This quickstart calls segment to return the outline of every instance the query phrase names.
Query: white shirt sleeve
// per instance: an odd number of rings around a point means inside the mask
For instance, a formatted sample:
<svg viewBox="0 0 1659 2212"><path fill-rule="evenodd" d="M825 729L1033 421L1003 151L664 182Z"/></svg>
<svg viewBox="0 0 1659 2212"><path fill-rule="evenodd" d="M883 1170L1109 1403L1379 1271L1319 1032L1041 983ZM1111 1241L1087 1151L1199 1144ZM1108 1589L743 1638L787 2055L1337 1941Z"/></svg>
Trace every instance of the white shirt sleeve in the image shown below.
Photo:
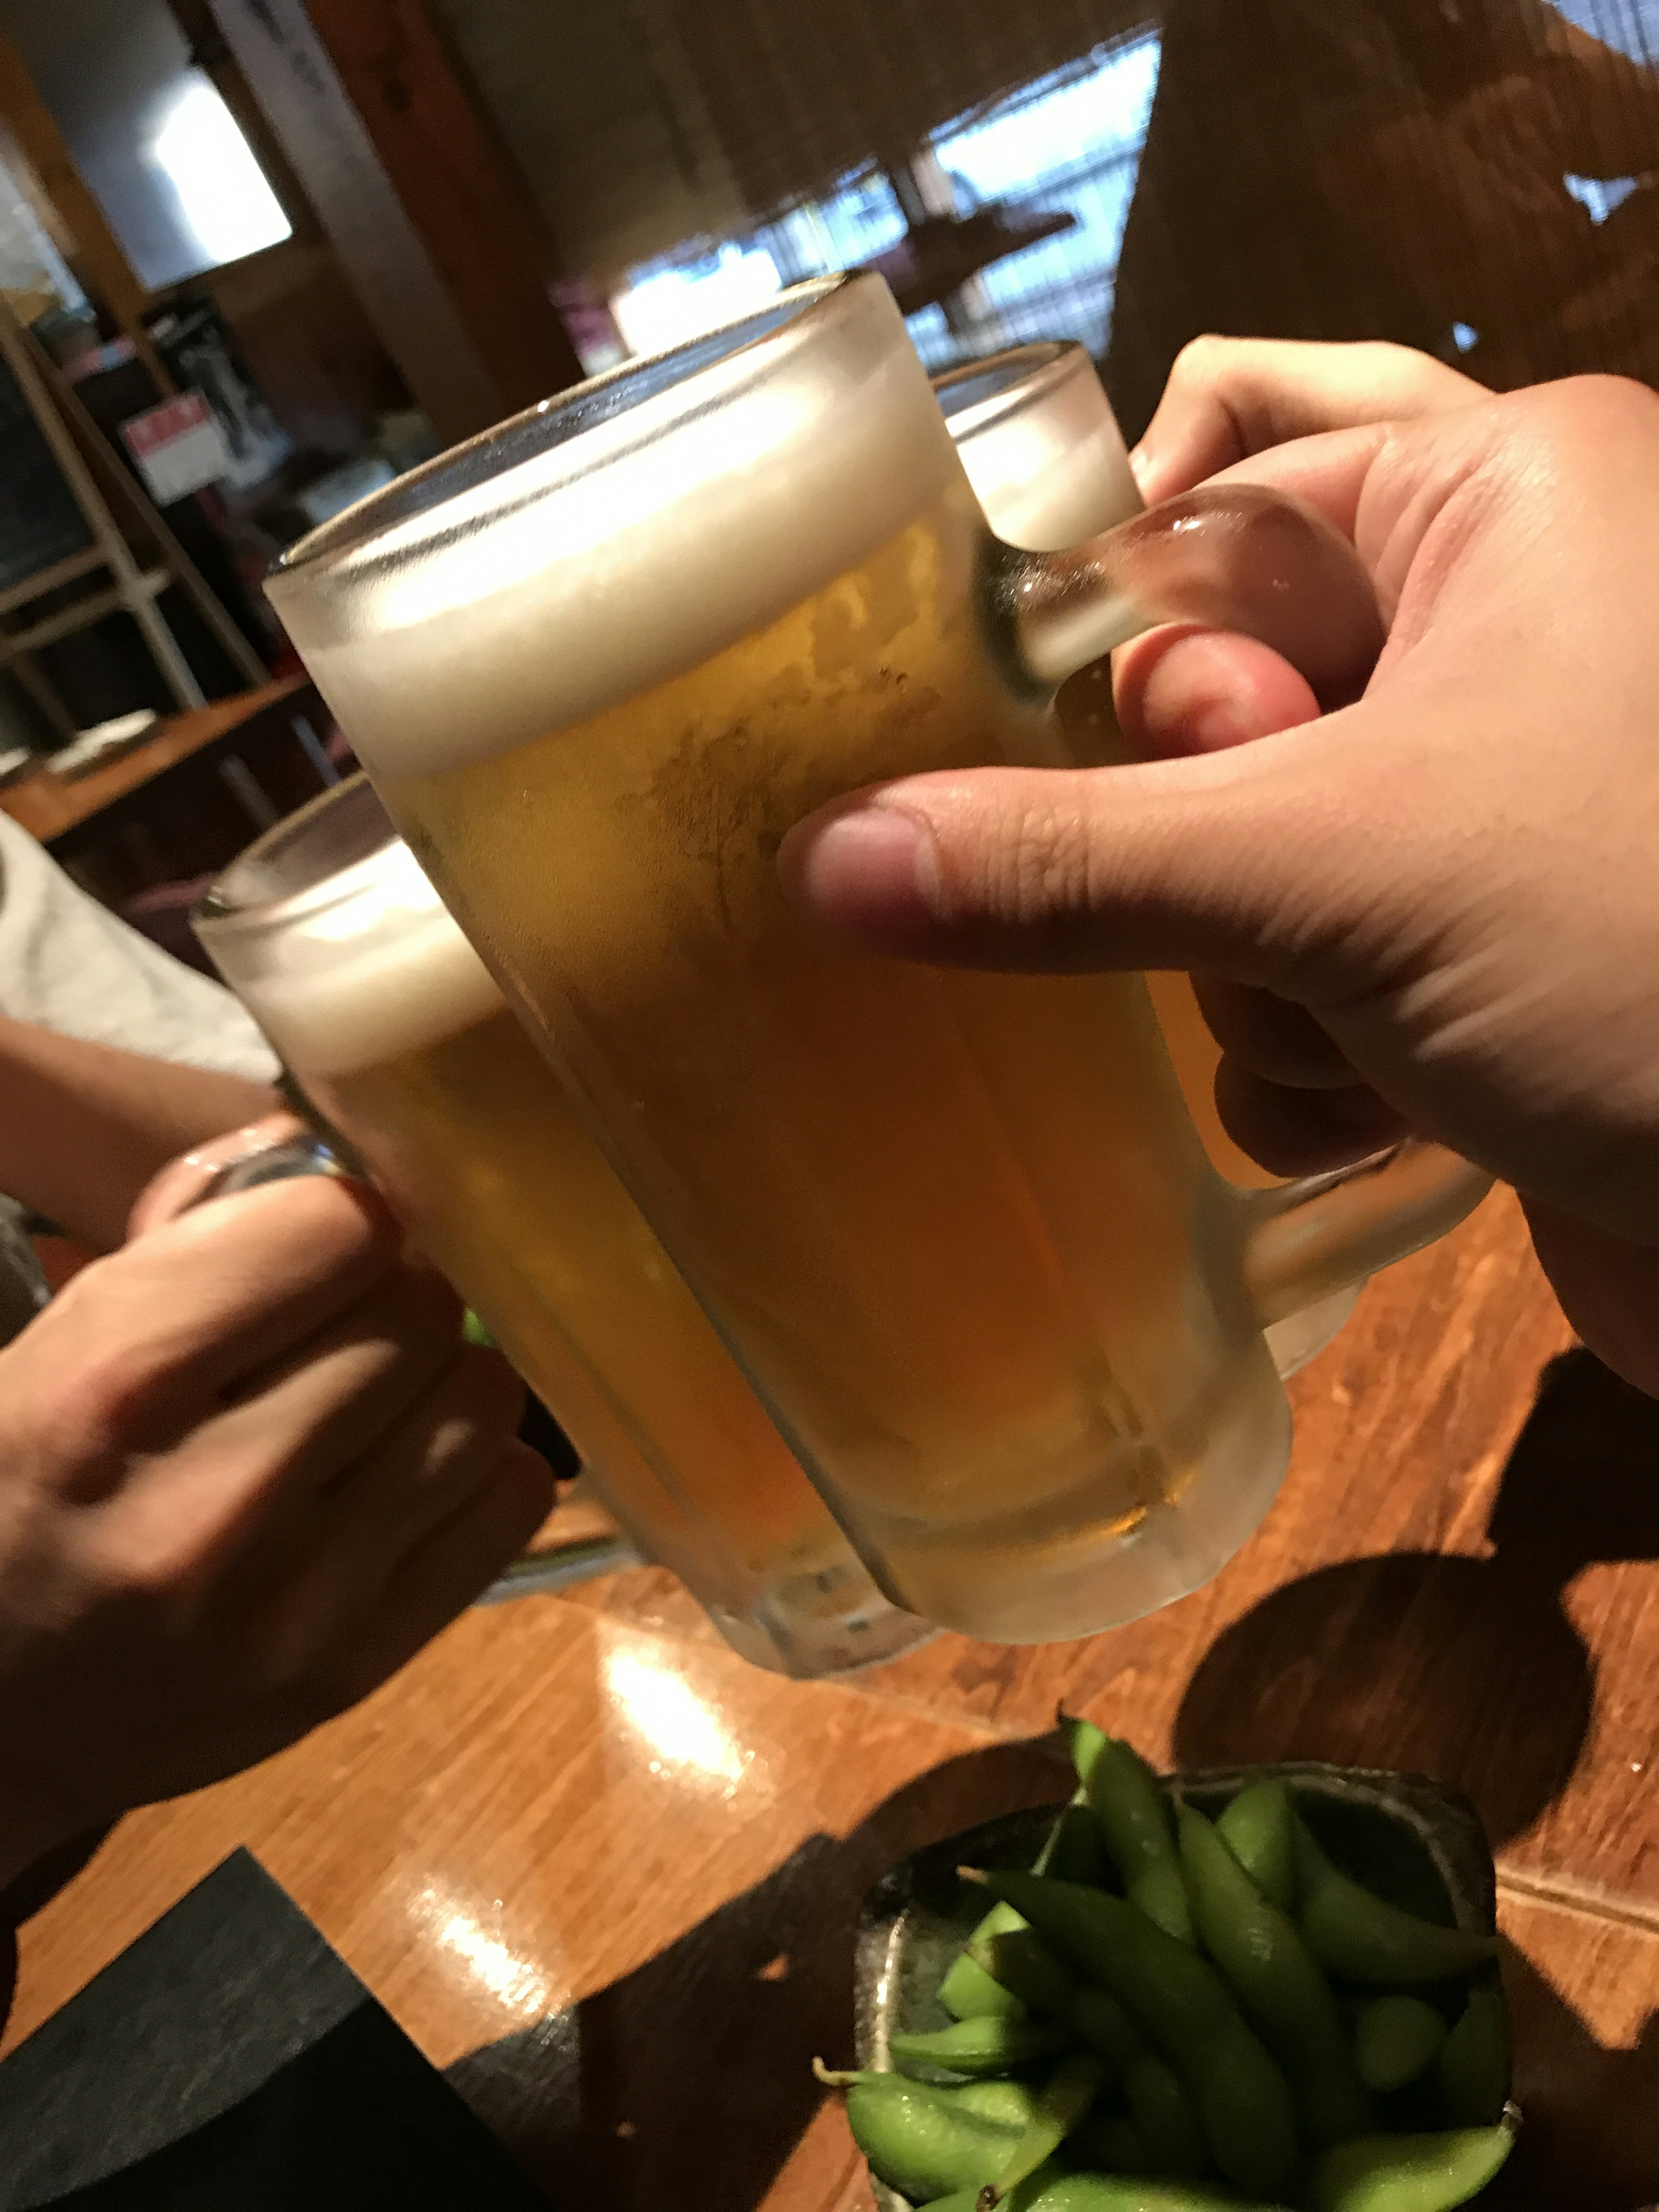
<svg viewBox="0 0 1659 2212"><path fill-rule="evenodd" d="M278 1061L255 1023L225 988L182 964L83 892L27 831L0 811L0 1013L92 1042L265 1083L277 1073Z"/></svg>

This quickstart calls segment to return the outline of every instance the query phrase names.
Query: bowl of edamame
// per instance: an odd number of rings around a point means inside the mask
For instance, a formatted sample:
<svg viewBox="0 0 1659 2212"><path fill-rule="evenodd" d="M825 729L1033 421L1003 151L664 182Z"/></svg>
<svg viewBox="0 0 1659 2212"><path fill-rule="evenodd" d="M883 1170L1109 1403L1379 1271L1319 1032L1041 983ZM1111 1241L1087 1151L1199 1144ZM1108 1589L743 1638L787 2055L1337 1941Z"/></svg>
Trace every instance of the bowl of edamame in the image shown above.
<svg viewBox="0 0 1659 2212"><path fill-rule="evenodd" d="M1489 1844L1467 1801L1424 1778L1305 1764L1157 1777L1131 1748L1085 1722L1061 1720L1078 1784L1067 1803L999 1819L907 1858L866 1899L857 1946L858 2069L820 2075L842 2089L882 2212L1447 2212L1477 2197L1505 2160L1520 2119L1511 2101L1508 2024L1496 1957L1494 1875Z"/></svg>

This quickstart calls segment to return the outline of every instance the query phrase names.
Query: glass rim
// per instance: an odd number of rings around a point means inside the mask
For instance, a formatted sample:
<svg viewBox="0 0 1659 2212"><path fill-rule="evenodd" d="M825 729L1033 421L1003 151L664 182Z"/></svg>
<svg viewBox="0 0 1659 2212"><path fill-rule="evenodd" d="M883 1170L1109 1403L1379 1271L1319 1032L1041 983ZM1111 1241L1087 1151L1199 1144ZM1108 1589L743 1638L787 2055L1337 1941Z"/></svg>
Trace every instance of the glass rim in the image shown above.
<svg viewBox="0 0 1659 2212"><path fill-rule="evenodd" d="M221 871L190 914L191 927L199 936L218 941L259 933L316 916L361 893L358 870L399 839L399 832L380 804L367 773L360 770L323 792L261 834ZM374 800L374 836L311 881L285 891L258 889L258 872L276 852L301 845L322 817L362 801L366 793ZM239 878L250 878L246 891L238 890Z"/></svg>
<svg viewBox="0 0 1659 2212"><path fill-rule="evenodd" d="M645 413L656 402L671 403L665 420L641 420L638 444L666 435L702 407L684 405L685 388L702 374L732 366L736 388L768 369L836 303L887 286L873 270L853 270L787 286L766 303L709 331L653 355L633 358L538 403L446 450L309 532L284 551L270 571L267 588L278 605L289 588L384 559L429 551L471 524L473 501L497 489L488 512L495 516L535 502L554 488L540 476L515 498L502 489L514 471L579 445L584 433ZM613 447L586 459L577 452L561 482L568 482L617 457ZM731 387L708 395L702 406L718 405L737 395Z"/></svg>
<svg viewBox="0 0 1659 2212"><path fill-rule="evenodd" d="M934 392L958 445L995 423L1004 422L1042 402L1093 364L1085 347L1077 339L1049 339L1024 343L953 366L931 379Z"/></svg>

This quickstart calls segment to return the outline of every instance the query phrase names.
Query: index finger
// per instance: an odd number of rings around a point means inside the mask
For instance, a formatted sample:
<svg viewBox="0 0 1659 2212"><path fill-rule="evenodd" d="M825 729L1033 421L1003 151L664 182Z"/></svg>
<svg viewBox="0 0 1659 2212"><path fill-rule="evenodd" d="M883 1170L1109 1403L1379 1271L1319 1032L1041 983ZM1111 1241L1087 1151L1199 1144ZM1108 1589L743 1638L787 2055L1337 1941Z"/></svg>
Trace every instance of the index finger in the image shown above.
<svg viewBox="0 0 1659 2212"><path fill-rule="evenodd" d="M1204 337L1190 342L1177 356L1154 417L1132 459L1142 494L1150 505L1181 492L1237 463L1293 439L1385 421L1403 421L1486 398L1485 388L1430 356L1382 341L1338 344Z"/></svg>
<svg viewBox="0 0 1659 2212"><path fill-rule="evenodd" d="M310 1177L246 1192L181 1216L83 1271L38 1318L12 1351L27 1349L29 1367L48 1389L58 1373L111 1416L139 1424L165 1407L169 1420L218 1407L222 1393L256 1369L266 1368L349 1310L400 1264L401 1232L388 1210L366 1186L343 1178Z"/></svg>

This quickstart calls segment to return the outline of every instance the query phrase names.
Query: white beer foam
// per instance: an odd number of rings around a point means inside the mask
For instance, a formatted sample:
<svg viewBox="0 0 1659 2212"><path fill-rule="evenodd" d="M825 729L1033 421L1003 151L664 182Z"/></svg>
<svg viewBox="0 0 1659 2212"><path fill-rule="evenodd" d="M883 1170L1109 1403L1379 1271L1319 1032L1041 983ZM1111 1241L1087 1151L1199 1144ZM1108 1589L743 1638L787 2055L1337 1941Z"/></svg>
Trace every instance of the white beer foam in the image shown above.
<svg viewBox="0 0 1659 2212"><path fill-rule="evenodd" d="M960 410L949 422L963 467L994 532L1006 543L1032 551L1047 551L1076 544L1139 513L1142 502L1108 398L1091 368L1084 367L1036 398L1009 409L994 402Z"/></svg>
<svg viewBox="0 0 1659 2212"><path fill-rule="evenodd" d="M352 563L316 589L303 565L271 592L307 666L366 765L379 774L426 775L491 757L583 720L700 662L769 623L849 568L929 507L956 473L951 440L891 302L850 362L844 350L819 368L806 348L781 373L736 359L753 388L685 421L684 387L592 428L453 501L446 516L494 515L472 538L420 546L420 531L391 531L385 557Z"/></svg>
<svg viewBox="0 0 1659 2212"><path fill-rule="evenodd" d="M407 847L397 841L341 876L342 896L313 917L294 925L282 939L282 965L240 989L283 1060L300 1079L343 1077L437 1043L501 1009L505 1003L488 971L440 900Z"/></svg>

